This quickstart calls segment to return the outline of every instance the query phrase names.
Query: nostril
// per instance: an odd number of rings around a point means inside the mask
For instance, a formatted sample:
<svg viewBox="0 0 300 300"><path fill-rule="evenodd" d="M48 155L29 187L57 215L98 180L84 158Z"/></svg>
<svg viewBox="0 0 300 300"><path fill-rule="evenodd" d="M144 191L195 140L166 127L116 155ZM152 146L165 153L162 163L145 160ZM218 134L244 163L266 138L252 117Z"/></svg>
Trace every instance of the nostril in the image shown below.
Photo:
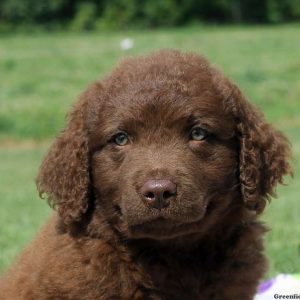
<svg viewBox="0 0 300 300"><path fill-rule="evenodd" d="M155 196L153 192L149 192L144 196L149 199L154 199L155 197Z"/></svg>

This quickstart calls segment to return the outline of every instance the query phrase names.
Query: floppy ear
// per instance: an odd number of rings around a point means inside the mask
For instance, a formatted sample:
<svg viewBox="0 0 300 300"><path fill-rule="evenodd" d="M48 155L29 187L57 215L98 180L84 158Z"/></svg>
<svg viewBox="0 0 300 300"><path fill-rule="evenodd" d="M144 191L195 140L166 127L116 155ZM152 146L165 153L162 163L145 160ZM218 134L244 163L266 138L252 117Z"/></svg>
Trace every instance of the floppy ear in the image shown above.
<svg viewBox="0 0 300 300"><path fill-rule="evenodd" d="M283 176L287 174L292 174L291 167L289 162L291 157L290 145L286 137L279 131L274 128L264 120L263 115L245 99L241 92L236 88L232 95L233 100L236 104L235 115L237 124L236 126L239 143L239 167L241 190L246 204L248 208L256 210L258 213L262 212L270 196L275 196L275 188L278 183L283 184Z"/></svg>
<svg viewBox="0 0 300 300"><path fill-rule="evenodd" d="M236 133L239 146L239 179L241 192L245 203L248 208L254 210L258 213L262 212L267 202L271 196L275 196L275 188L278 183L283 184L283 175L292 175L292 170L290 165L291 153L290 145L286 137L279 131L266 122L262 113L249 103L238 87L230 81L219 74L217 77L218 87L222 94L224 101L225 110L234 117L236 124Z"/></svg>
<svg viewBox="0 0 300 300"><path fill-rule="evenodd" d="M85 123L87 116L87 108L88 102L95 91L96 83L82 95L71 111L68 116L68 122L66 127L53 143L49 151L42 162L36 181L38 190L41 197L46 194L50 205L57 209L59 214L62 218L64 223L68 225L79 222L87 211L89 206L90 186L89 161L89 148L87 127Z"/></svg>

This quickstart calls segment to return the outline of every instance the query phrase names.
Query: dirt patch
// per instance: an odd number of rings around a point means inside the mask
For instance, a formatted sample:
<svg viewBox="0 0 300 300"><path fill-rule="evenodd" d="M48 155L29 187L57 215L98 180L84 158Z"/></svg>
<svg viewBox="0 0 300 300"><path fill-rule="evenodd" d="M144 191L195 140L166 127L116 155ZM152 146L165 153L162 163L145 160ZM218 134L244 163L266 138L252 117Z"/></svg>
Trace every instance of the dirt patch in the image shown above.
<svg viewBox="0 0 300 300"><path fill-rule="evenodd" d="M34 149L43 147L47 147L50 143L50 141L48 140L43 141L29 140L18 140L10 139L6 139L1 141L0 142L0 148L9 148L28 149Z"/></svg>

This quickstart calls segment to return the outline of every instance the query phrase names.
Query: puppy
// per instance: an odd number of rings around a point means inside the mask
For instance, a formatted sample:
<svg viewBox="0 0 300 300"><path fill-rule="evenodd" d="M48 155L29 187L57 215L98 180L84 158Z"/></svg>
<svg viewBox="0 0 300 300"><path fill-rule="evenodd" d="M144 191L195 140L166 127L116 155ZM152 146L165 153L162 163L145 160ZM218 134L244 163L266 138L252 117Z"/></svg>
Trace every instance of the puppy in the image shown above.
<svg viewBox="0 0 300 300"><path fill-rule="evenodd" d="M0 298L5 300L84 299L146 299L253 300L259 281L267 269L262 240L266 229L256 218L264 209L277 184L282 182L284 174L291 174L289 144L285 136L267 123L260 112L248 102L237 86L200 56L172 51L161 51L151 55L126 59L106 78L89 86L72 109L66 127L54 142L41 165L37 179L37 186L41 195L45 195L56 211L16 263L0 281Z"/></svg>

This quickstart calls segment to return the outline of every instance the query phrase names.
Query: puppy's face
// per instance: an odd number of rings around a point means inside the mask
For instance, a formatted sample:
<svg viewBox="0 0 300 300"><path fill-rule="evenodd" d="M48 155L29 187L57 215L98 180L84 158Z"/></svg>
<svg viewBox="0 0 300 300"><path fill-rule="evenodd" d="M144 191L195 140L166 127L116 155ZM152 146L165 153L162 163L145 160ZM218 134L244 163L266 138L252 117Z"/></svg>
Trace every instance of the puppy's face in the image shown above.
<svg viewBox="0 0 300 300"><path fill-rule="evenodd" d="M222 223L228 211L234 208L262 212L269 195L273 195L276 184L282 182L283 175L291 173L289 145L285 137L266 122L263 117L246 99L235 85L200 56L172 51L166 51L143 57L126 60L107 78L90 86L82 95L69 115L69 121L66 128L53 144L43 162L37 180L38 188L41 194L47 193L50 203L57 207L59 215L68 228L88 228L98 226L98 233L103 223L94 220L104 220L106 226L112 226L127 238L139 238L168 239L192 233L208 232L212 227Z"/></svg>
<svg viewBox="0 0 300 300"><path fill-rule="evenodd" d="M110 212L114 211L118 216L123 232L131 237L170 238L200 230L199 225L204 219L228 206L230 201L228 197L237 181L238 154L233 121L220 109L221 101L213 91L200 92L195 98L180 92L176 84L166 87L162 84L148 84L146 94L142 85L124 91L107 102L99 113L99 122L94 127L91 137L94 150L92 157L92 175L94 188L98 194L99 207Z"/></svg>

